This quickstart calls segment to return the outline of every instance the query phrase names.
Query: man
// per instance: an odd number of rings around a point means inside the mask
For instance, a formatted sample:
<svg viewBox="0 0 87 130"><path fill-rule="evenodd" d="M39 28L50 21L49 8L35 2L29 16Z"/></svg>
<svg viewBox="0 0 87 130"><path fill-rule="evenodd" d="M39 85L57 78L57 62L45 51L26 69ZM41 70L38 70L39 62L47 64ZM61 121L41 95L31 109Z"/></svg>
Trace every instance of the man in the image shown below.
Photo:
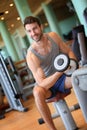
<svg viewBox="0 0 87 130"><path fill-rule="evenodd" d="M49 109L45 101L48 98L55 96L57 91L59 92L60 91L64 93L70 92L69 91L71 87L71 78L65 76L64 72L57 72L53 65L55 57L61 53L66 53L71 58L77 59L76 58L73 53L66 45L61 39L55 32L45 33L43 33L43 29L41 24L38 18L31 16L28 17L26 17L24 21L24 26L26 30L28 35L32 38L34 42L31 45L28 50L26 58L27 59L27 63L29 67L32 72L36 82L36 86L34 87L33 92L35 98L35 102L38 109L42 117L46 123L49 129L50 130L57 130L55 127L53 122L51 118L51 114Z"/></svg>

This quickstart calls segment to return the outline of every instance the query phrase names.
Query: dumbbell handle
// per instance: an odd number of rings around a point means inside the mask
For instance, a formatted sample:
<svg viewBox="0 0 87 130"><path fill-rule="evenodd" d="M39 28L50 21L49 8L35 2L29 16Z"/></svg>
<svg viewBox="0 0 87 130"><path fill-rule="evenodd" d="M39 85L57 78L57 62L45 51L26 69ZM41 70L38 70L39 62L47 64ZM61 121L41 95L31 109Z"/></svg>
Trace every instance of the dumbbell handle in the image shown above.
<svg viewBox="0 0 87 130"><path fill-rule="evenodd" d="M65 75L68 76L68 77L72 75L73 72L77 69L78 69L79 66L77 61L75 59L71 58L70 61L70 63L68 69L63 73L67 74Z"/></svg>

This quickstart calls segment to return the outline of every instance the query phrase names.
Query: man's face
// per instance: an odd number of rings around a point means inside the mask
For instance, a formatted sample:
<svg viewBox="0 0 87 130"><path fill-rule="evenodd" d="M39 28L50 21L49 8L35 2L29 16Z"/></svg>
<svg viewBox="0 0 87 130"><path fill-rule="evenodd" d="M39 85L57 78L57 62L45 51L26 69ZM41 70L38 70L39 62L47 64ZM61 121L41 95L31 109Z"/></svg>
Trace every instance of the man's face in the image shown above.
<svg viewBox="0 0 87 130"><path fill-rule="evenodd" d="M41 40L42 36L43 35L41 26L40 26L35 22L36 23L27 24L26 23L25 28L27 32L32 39L37 42Z"/></svg>

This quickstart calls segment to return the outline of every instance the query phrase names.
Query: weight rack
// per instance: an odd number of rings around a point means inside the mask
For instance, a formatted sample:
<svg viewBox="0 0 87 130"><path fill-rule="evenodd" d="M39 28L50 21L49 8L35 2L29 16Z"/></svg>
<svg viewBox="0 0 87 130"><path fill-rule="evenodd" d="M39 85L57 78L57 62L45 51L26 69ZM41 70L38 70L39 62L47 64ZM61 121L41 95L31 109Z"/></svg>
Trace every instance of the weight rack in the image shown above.
<svg viewBox="0 0 87 130"><path fill-rule="evenodd" d="M21 93L17 91L16 87L14 85L9 73L5 62L3 57L0 52L0 82L3 90L7 98L8 102L10 106L10 110L15 109L13 110L17 110L23 112L24 112L28 110L28 108L25 108L21 102L20 97L20 95Z"/></svg>

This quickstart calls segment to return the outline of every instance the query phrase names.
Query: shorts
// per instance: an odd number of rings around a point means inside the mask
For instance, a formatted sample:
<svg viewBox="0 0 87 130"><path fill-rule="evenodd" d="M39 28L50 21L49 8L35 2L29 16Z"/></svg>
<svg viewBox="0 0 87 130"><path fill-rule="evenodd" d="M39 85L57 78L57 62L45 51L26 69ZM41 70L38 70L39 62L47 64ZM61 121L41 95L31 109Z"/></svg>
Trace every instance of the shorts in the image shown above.
<svg viewBox="0 0 87 130"><path fill-rule="evenodd" d="M52 93L51 97L49 98L51 98L55 97L58 92L67 93L65 94L69 93L71 89L65 89L64 87L66 76L64 73L56 82L53 87L52 87L49 89Z"/></svg>

